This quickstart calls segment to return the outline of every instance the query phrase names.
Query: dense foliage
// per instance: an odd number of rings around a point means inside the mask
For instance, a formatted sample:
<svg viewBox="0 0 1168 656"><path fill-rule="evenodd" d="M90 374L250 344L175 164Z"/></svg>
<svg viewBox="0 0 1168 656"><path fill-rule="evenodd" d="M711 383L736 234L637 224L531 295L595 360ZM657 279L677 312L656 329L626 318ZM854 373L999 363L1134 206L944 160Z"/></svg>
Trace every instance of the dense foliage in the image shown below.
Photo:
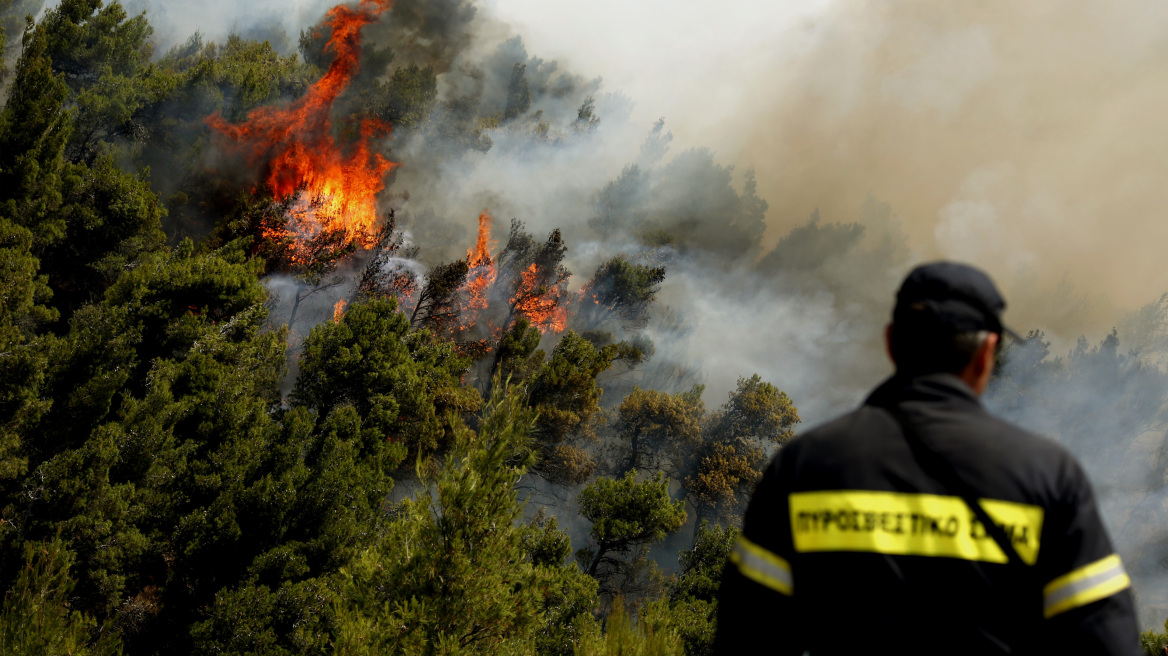
<svg viewBox="0 0 1168 656"><path fill-rule="evenodd" d="M0 652L21 654L284 653L705 653L712 637L713 594L734 530L697 524L674 574L664 574L649 552L697 514L732 523L768 447L788 438L798 416L786 395L756 377L743 380L722 409L707 414L700 387L674 394L635 387L625 400L604 397L607 377L651 359L654 345L641 334L667 267L616 256L602 263L582 292L596 301L566 317L571 329L558 336L532 320L532 311L561 312L568 300L565 245L558 230L541 242L516 223L497 261L509 301L497 309L501 332L474 340L459 335L459 295L470 272L466 260L436 265L418 280L391 269L402 245L391 218L373 250L325 234L298 257L264 236L285 222L288 208L247 183L238 161L207 168L206 117L215 111L232 121L263 104L297 98L328 64L318 34L301 35L302 59L235 35L219 45L196 36L165 53L155 53L148 19L101 0L64 0L25 28L22 2L0 4L8 37L7 94L0 116L0 583ZM448 148L490 149L484 129L520 121L549 83L519 63L512 68L503 113L479 116L458 100L438 101L435 69L411 63L388 69L393 52L371 48L365 64L389 73L367 78L347 100L349 111L376 116L408 134L439 133ZM343 267L366 266L365 275L333 320L272 316L271 275L294 279L298 304L316 294L336 294ZM570 129L586 137L600 122L588 97ZM577 551L564 529L582 519L591 525L591 541ZM564 502L541 505L522 493L534 480ZM716 458L726 450L749 454L746 467L731 468ZM556 139L536 122L529 136L554 148ZM734 200L734 212L757 218L757 211ZM676 166L714 166L699 156ZM757 224L725 236L742 240Z"/></svg>

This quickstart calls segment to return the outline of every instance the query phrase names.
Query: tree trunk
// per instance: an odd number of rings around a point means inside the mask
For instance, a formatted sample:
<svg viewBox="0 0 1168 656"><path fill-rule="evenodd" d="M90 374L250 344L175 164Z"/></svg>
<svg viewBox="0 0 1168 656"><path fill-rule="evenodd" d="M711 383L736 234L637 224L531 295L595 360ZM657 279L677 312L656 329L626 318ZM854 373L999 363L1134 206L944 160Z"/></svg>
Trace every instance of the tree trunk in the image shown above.
<svg viewBox="0 0 1168 656"><path fill-rule="evenodd" d="M597 549L590 563L586 573L590 576L594 577L599 565L609 548L603 544L598 544Z"/></svg>
<svg viewBox="0 0 1168 656"><path fill-rule="evenodd" d="M289 331L291 332L293 328L300 303L302 299L303 287L298 284L297 286L297 290L294 301L288 324Z"/></svg>

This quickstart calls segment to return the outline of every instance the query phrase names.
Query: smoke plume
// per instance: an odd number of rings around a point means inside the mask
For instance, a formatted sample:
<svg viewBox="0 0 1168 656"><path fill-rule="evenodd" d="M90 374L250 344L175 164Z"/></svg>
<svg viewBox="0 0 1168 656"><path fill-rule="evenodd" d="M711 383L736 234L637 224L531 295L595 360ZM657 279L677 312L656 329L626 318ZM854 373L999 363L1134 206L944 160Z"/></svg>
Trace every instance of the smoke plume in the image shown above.
<svg viewBox="0 0 1168 656"><path fill-rule="evenodd" d="M757 166L777 234L817 206L826 217L847 217L870 190L892 204L919 252L976 262L993 272L1009 294L1014 323L1055 329L1072 341L1081 330L1106 331L1116 320L1116 309L1142 306L1168 288L1168 272L1159 267L1157 245L1167 230L1158 215L1168 196L1161 182L1159 110L1168 87L1162 74L1166 9L1150 3L977 3L941 8L926 2L865 3L839 1L802 28L810 45L759 98L757 120L744 121L749 135L743 157ZM1040 299L1064 279L1090 301L1076 312L1050 307Z"/></svg>

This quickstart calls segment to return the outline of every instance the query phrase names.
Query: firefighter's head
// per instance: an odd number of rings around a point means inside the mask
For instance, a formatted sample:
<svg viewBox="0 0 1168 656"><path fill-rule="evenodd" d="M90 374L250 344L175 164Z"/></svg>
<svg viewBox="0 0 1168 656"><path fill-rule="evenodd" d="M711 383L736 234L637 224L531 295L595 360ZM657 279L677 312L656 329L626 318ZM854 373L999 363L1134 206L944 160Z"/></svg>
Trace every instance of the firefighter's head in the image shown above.
<svg viewBox="0 0 1168 656"><path fill-rule="evenodd" d="M993 370L994 358L1003 333L1012 334L1002 325L1001 316L1006 304L987 274L970 266L949 262L936 262L916 267L906 278L898 292L892 320L886 334L889 353L900 374L913 376L935 373L948 373L960 376L978 393L983 391Z"/></svg>

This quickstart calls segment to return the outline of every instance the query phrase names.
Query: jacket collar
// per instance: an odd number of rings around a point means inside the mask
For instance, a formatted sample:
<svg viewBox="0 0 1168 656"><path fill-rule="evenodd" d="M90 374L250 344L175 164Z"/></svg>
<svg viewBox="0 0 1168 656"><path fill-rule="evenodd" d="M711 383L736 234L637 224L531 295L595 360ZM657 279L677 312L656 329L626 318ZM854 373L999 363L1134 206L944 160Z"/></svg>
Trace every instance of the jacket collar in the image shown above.
<svg viewBox="0 0 1168 656"><path fill-rule="evenodd" d="M880 407L891 407L907 401L914 401L951 403L980 407L980 401L972 389L957 376L945 373L936 373L921 376L909 377L898 375L892 376L875 389L866 400L864 404Z"/></svg>

